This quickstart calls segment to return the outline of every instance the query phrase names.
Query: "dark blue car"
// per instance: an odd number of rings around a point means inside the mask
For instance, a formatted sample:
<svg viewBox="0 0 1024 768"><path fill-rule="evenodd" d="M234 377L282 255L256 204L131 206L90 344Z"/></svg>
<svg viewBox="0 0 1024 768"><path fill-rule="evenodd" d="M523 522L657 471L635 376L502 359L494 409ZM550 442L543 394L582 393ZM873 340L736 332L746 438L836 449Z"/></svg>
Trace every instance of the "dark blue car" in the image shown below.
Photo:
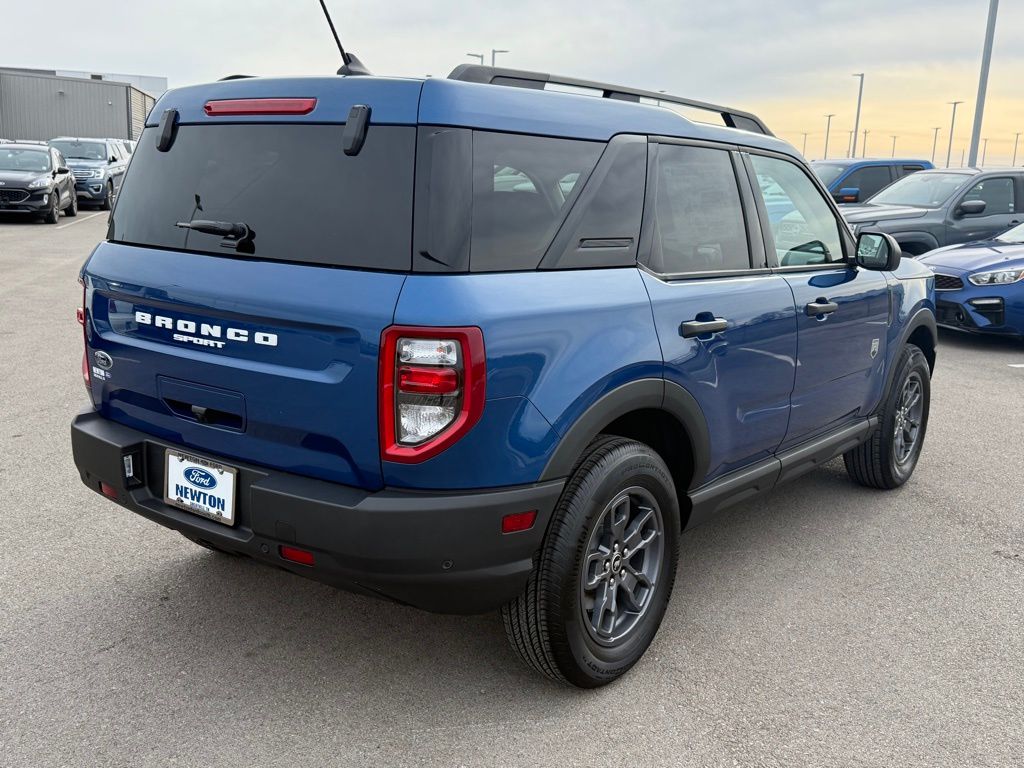
<svg viewBox="0 0 1024 768"><path fill-rule="evenodd" d="M428 80L346 77L239 79L168 91L150 113L103 241L83 266L83 372L90 405L72 424L72 451L83 482L99 494L208 548L244 555L303 576L433 611L463 613L501 609L511 646L530 666L555 679L590 688L614 680L639 660L662 622L675 577L681 533L724 509L841 455L856 483L892 489L911 477L925 437L936 338L932 271L901 255L890 236L863 232L856 242L830 197L796 151L747 113L660 94L526 72L471 66ZM658 99L715 112L722 126L699 123L647 101ZM782 222L769 217L761 181L779 188L794 207ZM556 80L576 93L545 91Z"/></svg>
<svg viewBox="0 0 1024 768"><path fill-rule="evenodd" d="M841 159L814 161L810 165L839 204L847 204L865 201L896 180L916 172L935 167L930 161L917 159L892 159Z"/></svg>
<svg viewBox="0 0 1024 768"><path fill-rule="evenodd" d="M969 332L1023 337L1024 333L1024 223L988 240L941 248L930 252L919 259L935 272L938 322L944 326Z"/></svg>

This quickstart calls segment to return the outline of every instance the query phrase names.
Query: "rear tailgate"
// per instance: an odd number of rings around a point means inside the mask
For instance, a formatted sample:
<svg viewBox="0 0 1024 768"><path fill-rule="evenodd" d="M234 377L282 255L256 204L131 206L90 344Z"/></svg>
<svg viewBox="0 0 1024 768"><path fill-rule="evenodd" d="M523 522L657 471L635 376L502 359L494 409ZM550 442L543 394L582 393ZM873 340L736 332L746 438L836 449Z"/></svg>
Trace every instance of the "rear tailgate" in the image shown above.
<svg viewBox="0 0 1024 768"><path fill-rule="evenodd" d="M415 119L418 82L326 80L240 81L169 92L152 112L154 122L166 108L176 110L177 128L169 151L158 149L159 128L151 124L142 135L111 222L107 241L97 248L84 269L93 402L108 418L209 455L267 466L373 490L382 486L377 418L378 351L382 330L389 325L410 263L415 126L393 123ZM201 107L208 101L240 98L316 96L317 106L309 114L208 117ZM353 103L365 103L390 125L370 124L362 150L355 157L343 154L343 121ZM176 225L202 220L243 224L256 234L244 247L224 235Z"/></svg>

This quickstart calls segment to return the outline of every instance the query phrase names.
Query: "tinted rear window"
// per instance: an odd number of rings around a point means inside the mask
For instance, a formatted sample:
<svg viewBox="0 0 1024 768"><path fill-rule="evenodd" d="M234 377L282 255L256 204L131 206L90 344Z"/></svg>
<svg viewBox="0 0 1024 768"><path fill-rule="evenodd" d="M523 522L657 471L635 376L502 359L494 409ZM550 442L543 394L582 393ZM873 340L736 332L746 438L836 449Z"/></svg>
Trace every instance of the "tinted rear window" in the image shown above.
<svg viewBox="0 0 1024 768"><path fill-rule="evenodd" d="M139 142L110 223L108 238L118 242L231 256L236 252L220 237L174 226L179 222L208 220L247 224L255 233L253 257L325 265L401 271L410 270L414 164L416 133L415 127L371 126L360 154L349 157L342 152L343 125L237 124L233 125L181 125L168 153L156 150L157 128L146 128Z"/></svg>

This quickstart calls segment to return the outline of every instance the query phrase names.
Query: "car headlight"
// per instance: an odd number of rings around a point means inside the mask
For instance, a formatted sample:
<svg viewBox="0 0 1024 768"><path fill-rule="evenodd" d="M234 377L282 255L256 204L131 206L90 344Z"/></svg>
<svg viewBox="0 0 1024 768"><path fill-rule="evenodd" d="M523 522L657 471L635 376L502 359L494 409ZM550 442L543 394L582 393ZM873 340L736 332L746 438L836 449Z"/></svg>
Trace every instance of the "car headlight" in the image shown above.
<svg viewBox="0 0 1024 768"><path fill-rule="evenodd" d="M51 178L47 176L35 180L31 182L26 187L33 190L39 189L48 188L52 182Z"/></svg>
<svg viewBox="0 0 1024 768"><path fill-rule="evenodd" d="M90 178L96 178L100 179L104 178L106 171L103 169L92 169L90 173Z"/></svg>
<svg viewBox="0 0 1024 768"><path fill-rule="evenodd" d="M1004 270L985 272L973 274L967 277L972 284L980 286L1008 284L1016 282L1024 278L1024 269L1017 269L1013 270Z"/></svg>

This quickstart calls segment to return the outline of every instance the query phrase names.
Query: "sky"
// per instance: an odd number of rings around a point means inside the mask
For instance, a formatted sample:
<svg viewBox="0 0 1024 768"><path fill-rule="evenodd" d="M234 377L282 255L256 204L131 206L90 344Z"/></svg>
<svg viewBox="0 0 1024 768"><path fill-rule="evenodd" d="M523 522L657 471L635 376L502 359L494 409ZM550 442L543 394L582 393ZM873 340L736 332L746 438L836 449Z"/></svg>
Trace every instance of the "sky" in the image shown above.
<svg viewBox="0 0 1024 768"><path fill-rule="evenodd" d="M957 166L969 142L989 0L633 0L518 0L514 2L409 0L362 2L327 0L343 42L377 75L444 76L457 64L473 61L465 53L509 49L498 57L499 64L675 93L758 113L775 133L802 150L805 131L807 158L823 157L827 114L833 112L828 157L846 156L854 120L858 82L851 73L866 73L861 130L868 129L868 156L890 157L895 135L897 156L931 158L935 127L940 127L935 163L945 165L952 100L961 100L952 145L952 164ZM158 3L151 0L50 0L44 7L68 34L49 39L16 30L38 30L46 17L35 4L7 2L0 16L0 66L119 72L167 76L172 87L216 79L227 74L298 75L334 73L340 60L317 0L179 0ZM1024 0L1001 0L982 136L989 138L986 165L1009 165L1016 131L1024 131ZM1020 136L1017 164L1024 164L1024 135Z"/></svg>

